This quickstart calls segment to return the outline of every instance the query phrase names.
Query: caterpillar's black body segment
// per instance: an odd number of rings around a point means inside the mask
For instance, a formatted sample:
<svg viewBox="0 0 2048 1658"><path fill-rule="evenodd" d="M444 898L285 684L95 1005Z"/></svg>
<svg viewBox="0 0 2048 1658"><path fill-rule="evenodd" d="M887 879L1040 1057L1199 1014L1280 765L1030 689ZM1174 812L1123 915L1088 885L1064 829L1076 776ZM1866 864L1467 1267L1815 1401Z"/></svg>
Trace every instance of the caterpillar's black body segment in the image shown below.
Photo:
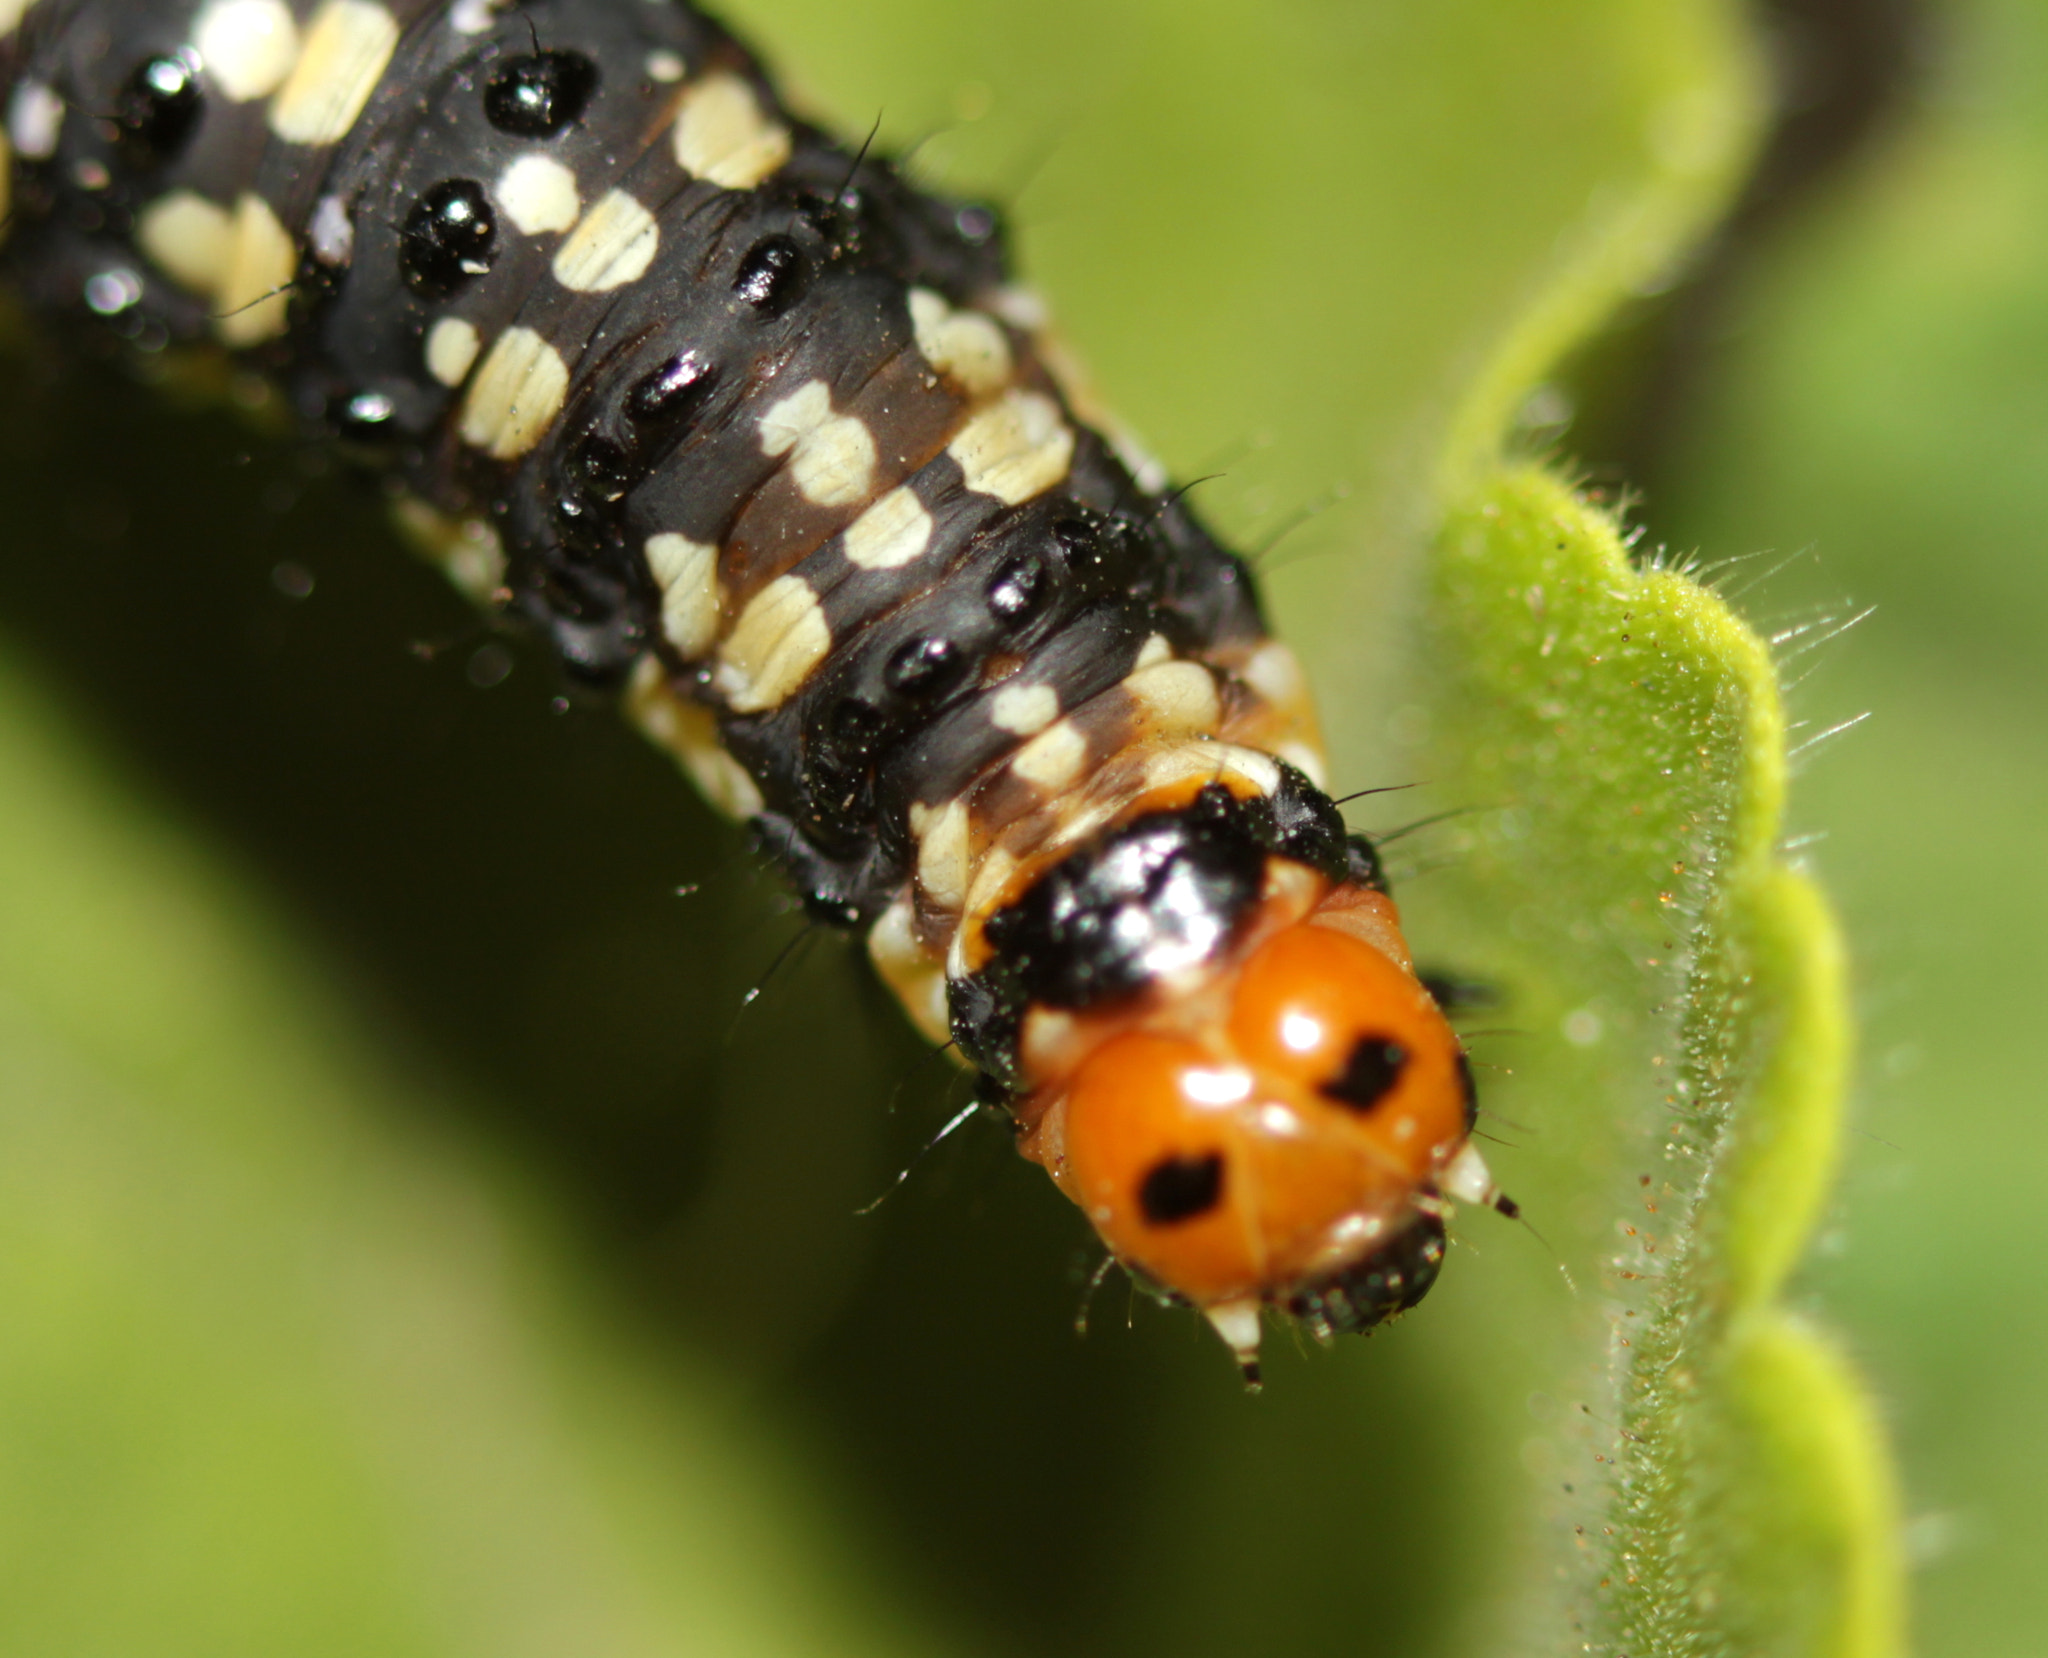
<svg viewBox="0 0 2048 1658"><path fill-rule="evenodd" d="M784 108L754 59L715 21L662 0L71 0L0 0L10 280L35 301L151 350L213 343L267 370L300 418L388 476L461 582L533 623L575 681L623 691L629 709L792 876L816 914L867 930L872 958L929 1033L952 1029L1015 1100L1030 1149L1079 1197L1058 1120L1077 1072L1117 1029L1217 1025L1251 956L1294 927L1347 928L1408 973L1375 866L1320 791L1315 724L1291 656L1267 638L1248 574L1151 471L1081 421L1034 337L1035 303L1011 284L996 215L910 186L885 160L840 146ZM1083 1198L1114 1248L1206 1307L1313 1298L1317 1283L1366 1257L1317 1219L1269 1238L1223 1275L1165 1267ZM1393 1195L1346 1197L1397 1231L1459 1154L1463 1130L1399 1151ZM1246 1177L1202 1151L1224 1218ZM1183 1238L1213 1222L1180 1205ZM1446 1031L1402 1047L1456 1049Z"/></svg>

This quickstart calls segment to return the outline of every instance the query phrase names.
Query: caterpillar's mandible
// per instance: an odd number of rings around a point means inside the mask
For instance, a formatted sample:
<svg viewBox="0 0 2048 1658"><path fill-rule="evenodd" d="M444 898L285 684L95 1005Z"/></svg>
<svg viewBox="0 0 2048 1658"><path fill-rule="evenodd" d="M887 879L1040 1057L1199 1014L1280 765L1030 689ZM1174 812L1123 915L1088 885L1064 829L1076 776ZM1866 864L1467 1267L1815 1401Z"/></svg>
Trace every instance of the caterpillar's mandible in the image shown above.
<svg viewBox="0 0 2048 1658"><path fill-rule="evenodd" d="M1 0L7 272L19 290L151 349L214 341L267 370L304 421L387 473L453 576L480 600L526 617L578 681L618 688L630 713L785 870L816 914L864 933L873 963L930 1038L956 1043L1038 1160L1130 1270L1203 1311L1251 1373L1265 1306L1327 1331L1364 1329L1418 1301L1438 1275L1449 1199L1505 1204L1471 1144L1473 1089L1459 1042L1414 971L1373 852L1323 791L1315 721L1292 655L1266 636L1249 573L1142 464L1083 422L1034 336L1034 306L1009 281L992 213L912 189L885 160L850 153L785 111L748 52L697 11L648 0Z"/></svg>

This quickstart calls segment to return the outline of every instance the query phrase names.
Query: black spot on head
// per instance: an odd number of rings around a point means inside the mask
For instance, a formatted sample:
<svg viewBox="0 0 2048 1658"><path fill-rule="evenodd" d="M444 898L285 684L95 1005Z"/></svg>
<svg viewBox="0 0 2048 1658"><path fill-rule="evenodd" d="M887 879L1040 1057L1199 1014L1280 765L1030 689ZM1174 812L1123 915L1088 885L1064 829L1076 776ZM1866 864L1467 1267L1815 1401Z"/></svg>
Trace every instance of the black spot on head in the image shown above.
<svg viewBox="0 0 2048 1658"><path fill-rule="evenodd" d="M884 666L883 679L889 690L914 701L927 701L942 695L960 682L968 665L966 654L952 641L943 636L920 635L899 646Z"/></svg>
<svg viewBox="0 0 2048 1658"><path fill-rule="evenodd" d="M1357 1039L1342 1071L1336 1078L1321 1084L1320 1091L1324 1096L1349 1109L1362 1113L1368 1112L1378 1105L1397 1084L1410 1056L1402 1043L1388 1037L1369 1035Z"/></svg>
<svg viewBox="0 0 2048 1658"><path fill-rule="evenodd" d="M190 139L202 116L204 103L196 61L183 53L155 56L139 64L123 84L114 100L115 147L122 160L135 167L156 167L172 159Z"/></svg>
<svg viewBox="0 0 2048 1658"><path fill-rule="evenodd" d="M582 438L574 451L572 462L577 479L594 498L608 504L614 504L624 498L632 482L632 470L626 452L616 443L599 433L589 433Z"/></svg>
<svg viewBox="0 0 2048 1658"><path fill-rule="evenodd" d="M552 50L516 57L503 64L492 76L484 92L484 109L489 122L501 131L521 137L549 139L580 119L598 82L598 71L591 59L576 51Z"/></svg>
<svg viewBox="0 0 2048 1658"><path fill-rule="evenodd" d="M1000 566L990 581L987 591L987 603L992 616L1007 627L1017 628L1028 622L1040 611L1051 596L1052 584L1045 564L1035 553L1022 553L1011 558Z"/></svg>
<svg viewBox="0 0 2048 1658"><path fill-rule="evenodd" d="M793 239L776 233L758 240L743 257L732 283L733 291L765 318L780 317L802 298L810 283L810 261Z"/></svg>
<svg viewBox="0 0 2048 1658"><path fill-rule="evenodd" d="M1139 1185L1138 1202L1145 1221L1154 1226L1167 1226L1193 1219L1213 1209L1221 1199L1224 1180L1224 1160L1219 1152L1190 1157L1170 1156L1153 1165Z"/></svg>
<svg viewBox="0 0 2048 1658"><path fill-rule="evenodd" d="M489 269L495 254L495 212L482 185L472 179L446 179L427 190L408 213L401 232L399 255L402 275L413 291L428 299L442 298Z"/></svg>
<svg viewBox="0 0 2048 1658"><path fill-rule="evenodd" d="M625 406L628 417L641 426L675 426L698 413L718 381L718 371L695 350L685 350L636 382L627 393Z"/></svg>

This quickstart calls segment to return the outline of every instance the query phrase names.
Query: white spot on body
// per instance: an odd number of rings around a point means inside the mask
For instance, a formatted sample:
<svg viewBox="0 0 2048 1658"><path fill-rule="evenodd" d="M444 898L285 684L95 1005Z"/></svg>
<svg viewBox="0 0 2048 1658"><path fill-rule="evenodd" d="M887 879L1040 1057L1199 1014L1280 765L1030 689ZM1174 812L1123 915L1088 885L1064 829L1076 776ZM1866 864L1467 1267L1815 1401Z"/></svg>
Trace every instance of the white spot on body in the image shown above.
<svg viewBox="0 0 2048 1658"><path fill-rule="evenodd" d="M0 0L0 40L11 34L19 27L22 19L33 5L35 0ZM5 157L0 155L0 163L4 163Z"/></svg>
<svg viewBox="0 0 2048 1658"><path fill-rule="evenodd" d="M999 689L991 700L990 719L998 728L1020 736L1031 736L1042 731L1059 717L1060 707L1057 693L1051 686L1042 684L1011 685Z"/></svg>
<svg viewBox="0 0 2048 1658"><path fill-rule="evenodd" d="M498 7L496 0L456 0L446 16L449 26L458 34L473 35L485 33L495 26Z"/></svg>
<svg viewBox="0 0 2048 1658"><path fill-rule="evenodd" d="M460 385L475 363L481 344L477 328L467 320L456 317L443 317L436 321L427 334L424 350L424 361L431 376L442 385L452 388Z"/></svg>
<svg viewBox="0 0 2048 1658"><path fill-rule="evenodd" d="M344 267L351 261L353 250L353 223L346 204L340 196L329 194L318 199L308 230L309 244L316 258L329 267Z"/></svg>
<svg viewBox="0 0 2048 1658"><path fill-rule="evenodd" d="M878 498L844 531L842 544L847 560L862 570L896 569L914 561L928 551L934 527L932 517L908 486L899 487Z"/></svg>
<svg viewBox="0 0 2048 1658"><path fill-rule="evenodd" d="M581 213L581 199L573 172L552 157L530 152L515 159L500 175L491 193L505 216L522 234L532 235L569 230Z"/></svg>
<svg viewBox="0 0 2048 1658"><path fill-rule="evenodd" d="M336 144L352 128L388 65L401 35L394 15L372 0L324 0L311 19L297 61L269 108L268 123L273 133L288 142L313 146Z"/></svg>
<svg viewBox="0 0 2048 1658"><path fill-rule="evenodd" d="M941 295L927 288L913 287L908 294L908 306L919 351L931 366L957 383L969 396L977 399L993 395L1007 385L1014 371L1008 342L997 322L987 315L967 310L955 310Z"/></svg>
<svg viewBox="0 0 2048 1658"><path fill-rule="evenodd" d="M1164 635L1155 633L1149 636L1141 647L1134 663L1134 670L1142 670L1174 659L1171 645Z"/></svg>
<svg viewBox="0 0 2048 1658"><path fill-rule="evenodd" d="M1086 737L1072 721L1061 720L1045 729L1022 747L1011 761L1011 772L1030 784L1049 792L1065 789L1078 780L1086 764L1089 746Z"/></svg>
<svg viewBox="0 0 2048 1658"><path fill-rule="evenodd" d="M865 501L872 493L876 450L872 435L858 418L833 413L829 391L823 379L813 379L769 408L760 419L758 430L763 451L770 456L790 455L790 469L798 490L813 504L828 507L845 507Z"/></svg>
<svg viewBox="0 0 2048 1658"><path fill-rule="evenodd" d="M244 102L268 96L285 82L299 53L299 34L293 15L283 0L212 0L197 18L192 38L210 82L231 102Z"/></svg>
<svg viewBox="0 0 2048 1658"><path fill-rule="evenodd" d="M569 371L561 355L537 333L526 327L513 327L497 338L477 371L464 402L459 434L465 442L501 460L514 459L532 450L562 407L569 384Z"/></svg>
<svg viewBox="0 0 2048 1658"><path fill-rule="evenodd" d="M659 246L659 231L653 215L628 193L613 189L596 203L558 250L552 269L557 282L575 292L606 292L640 279L652 263Z"/></svg>
<svg viewBox="0 0 2048 1658"><path fill-rule="evenodd" d="M676 695L658 661L650 656L640 660L625 699L626 712L656 744L671 753L711 804L730 817L741 821L759 814L764 804L757 784L724 747L718 736L716 719L711 710Z"/></svg>
<svg viewBox="0 0 2048 1658"><path fill-rule="evenodd" d="M681 80L687 71L685 61L679 54L668 50L655 50L648 54L644 63L645 72L650 80L662 84L670 84Z"/></svg>
<svg viewBox="0 0 2048 1658"><path fill-rule="evenodd" d="M299 251L267 201L253 193L244 193L237 201L230 231L228 259L216 294L220 313L216 328L224 344L244 348L283 333L288 319L288 290L297 275Z"/></svg>
<svg viewBox="0 0 2048 1658"><path fill-rule="evenodd" d="M956 799L937 809L913 807L912 826L919 839L917 874L919 887L926 900L940 909L959 910L964 904L970 875L971 843L969 814L965 802Z"/></svg>
<svg viewBox="0 0 2048 1658"><path fill-rule="evenodd" d="M830 632L816 593L800 576L786 574L770 582L745 605L718 652L719 665L712 682L734 713L753 713L774 709L796 691L831 648Z"/></svg>
<svg viewBox="0 0 2048 1658"><path fill-rule="evenodd" d="M64 102L51 87L36 81L24 81L15 88L9 104L7 120L7 135L17 153L27 160L46 160L56 152L65 111Z"/></svg>
<svg viewBox="0 0 2048 1658"><path fill-rule="evenodd" d="M154 200L140 214L136 234L138 244L153 262L184 288L199 294L215 294L220 290L227 270L231 249L231 215L228 209L189 190L176 190Z"/></svg>
<svg viewBox="0 0 2048 1658"><path fill-rule="evenodd" d="M722 598L717 578L717 547L671 532L649 536L643 550L652 576L663 593L663 630L670 643L686 658L700 657L713 643L722 612Z"/></svg>
<svg viewBox="0 0 2048 1658"><path fill-rule="evenodd" d="M948 444L948 453L960 467L966 488L1016 506L1034 498L1066 478L1071 461L1075 436L1062 417L1057 405L1041 393L1013 390L972 416Z"/></svg>
<svg viewBox="0 0 2048 1658"><path fill-rule="evenodd" d="M776 172L792 153L789 130L765 112L753 87L737 75L720 71L685 89L679 99L672 140L675 159L686 172L726 189L751 189Z"/></svg>

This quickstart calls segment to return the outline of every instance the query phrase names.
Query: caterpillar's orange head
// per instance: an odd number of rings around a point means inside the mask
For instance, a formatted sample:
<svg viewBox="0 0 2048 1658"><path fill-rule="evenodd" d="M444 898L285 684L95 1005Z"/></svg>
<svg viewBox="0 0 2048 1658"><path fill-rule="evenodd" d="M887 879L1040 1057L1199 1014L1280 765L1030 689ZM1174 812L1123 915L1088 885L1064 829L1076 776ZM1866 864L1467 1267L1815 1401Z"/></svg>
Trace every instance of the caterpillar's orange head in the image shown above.
<svg viewBox="0 0 2048 1658"><path fill-rule="evenodd" d="M1281 1307L1320 1333L1366 1329L1415 1304L1434 1283L1444 1254L1446 1197L1492 1200L1491 1182L1468 1142L1474 1101L1461 1043L1410 966L1386 895L1342 885L1304 915L1259 927L1199 985L1183 985L1126 1008L1115 1029L1098 1029L1026 1138L1026 1151L1044 1161L1121 1262L1207 1313L1249 1372L1254 1371L1262 1306Z"/></svg>

